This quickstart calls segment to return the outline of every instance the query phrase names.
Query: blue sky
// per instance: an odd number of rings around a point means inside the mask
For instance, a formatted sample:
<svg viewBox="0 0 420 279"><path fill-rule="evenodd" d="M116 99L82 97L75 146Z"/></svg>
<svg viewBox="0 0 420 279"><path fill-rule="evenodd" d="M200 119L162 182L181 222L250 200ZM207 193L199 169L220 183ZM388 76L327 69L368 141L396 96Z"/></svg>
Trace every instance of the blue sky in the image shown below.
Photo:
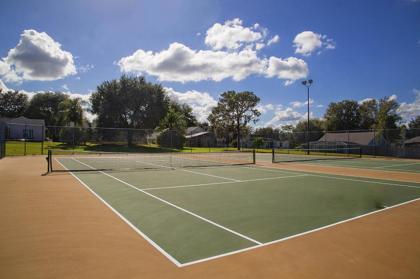
<svg viewBox="0 0 420 279"><path fill-rule="evenodd" d="M420 113L420 2L413 0L363 0L345 1L338 0L322 1L296 0L279 1L128 1L15 1L3 2L0 12L0 87L25 91L30 95L43 90L65 91L73 96L87 97L102 81L117 78L123 73L142 74L150 81L161 83L173 99L190 104L200 120L204 120L220 93L229 90L251 90L261 98L263 115L258 125L278 126L294 123L305 116L306 91L300 82L303 78L311 78L315 81L311 91L313 117L321 117L328 103L345 99L361 100L391 96L401 103L400 113L407 120Z"/></svg>

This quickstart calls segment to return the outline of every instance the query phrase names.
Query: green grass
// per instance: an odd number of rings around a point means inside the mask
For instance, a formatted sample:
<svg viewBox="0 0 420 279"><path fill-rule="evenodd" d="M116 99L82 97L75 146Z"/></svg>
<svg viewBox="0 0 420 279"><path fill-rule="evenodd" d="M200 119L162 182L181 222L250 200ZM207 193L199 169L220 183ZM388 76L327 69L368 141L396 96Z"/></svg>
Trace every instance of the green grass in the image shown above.
<svg viewBox="0 0 420 279"><path fill-rule="evenodd" d="M212 148L204 147L185 147L180 150L178 149L164 148L154 144L146 145L135 145L129 146L124 143L107 143L103 144L91 143L87 143L83 145L74 146L69 144L58 142L45 141L42 147L42 142L6 141L6 156L12 156L35 155L47 154L48 149L61 150L79 152L83 152L87 151L94 152L104 152L149 153L174 152L214 152L233 151L237 148L229 147L210 147Z"/></svg>

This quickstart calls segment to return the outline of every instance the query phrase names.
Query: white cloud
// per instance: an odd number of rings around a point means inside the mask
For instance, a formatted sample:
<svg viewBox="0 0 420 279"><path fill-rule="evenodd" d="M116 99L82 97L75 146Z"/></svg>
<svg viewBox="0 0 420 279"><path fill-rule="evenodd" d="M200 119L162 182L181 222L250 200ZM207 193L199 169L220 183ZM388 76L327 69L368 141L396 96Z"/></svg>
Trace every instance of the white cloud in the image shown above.
<svg viewBox="0 0 420 279"><path fill-rule="evenodd" d="M293 108L300 108L306 106L307 106L308 101L307 103L307 101L302 102L298 101L292 101L294 102L290 102L290 104L292 107ZM310 98L309 101L309 103L310 105L314 103L314 100Z"/></svg>
<svg viewBox="0 0 420 279"><path fill-rule="evenodd" d="M0 78L0 88L2 92L6 92L11 90L11 88L10 90Z"/></svg>
<svg viewBox="0 0 420 279"><path fill-rule="evenodd" d="M285 84L289 85L298 79L307 77L308 67L305 61L294 57L284 58L273 57L267 58L258 56L258 52L267 45L279 42L279 36L276 35L266 42L268 30L255 23L252 27L243 27L240 18L224 22L224 24L216 23L207 31L205 42L213 49L207 50L194 50L181 43L174 42L166 49L156 52L139 49L131 55L122 58L116 63L122 72L138 74L145 74L156 76L160 81L187 82L195 82L209 80L218 82L228 78L238 81L242 80L251 75L261 75L269 78L274 77L285 80Z"/></svg>
<svg viewBox="0 0 420 279"><path fill-rule="evenodd" d="M316 50L321 51L322 48L331 49L335 49L335 42L330 38L325 35L318 34L311 31L304 31L298 34L297 34L293 41L295 49L295 54L301 54L305 56L309 56Z"/></svg>
<svg viewBox="0 0 420 279"><path fill-rule="evenodd" d="M368 97L368 98L363 99L358 101L358 104L364 104L362 103L367 102L375 99L373 98Z"/></svg>
<svg viewBox="0 0 420 279"><path fill-rule="evenodd" d="M1 59L0 60L0 77L7 82L9 82L20 83L22 80L22 78L16 74L16 73L10 65Z"/></svg>
<svg viewBox="0 0 420 279"><path fill-rule="evenodd" d="M389 97L388 96L388 101L396 101L397 99L397 95L394 94L392 95Z"/></svg>
<svg viewBox="0 0 420 279"><path fill-rule="evenodd" d="M162 81L171 81L184 82L208 80L220 81L227 78L231 78L236 81L242 80L252 74L259 74L264 72L264 60L259 59L255 51L248 49L241 50L240 52L232 52L205 50L196 51L180 43L172 43L167 50L159 52L146 51L139 49L133 55L121 58L118 63L122 71L140 74L146 73L150 75L156 76Z"/></svg>
<svg viewBox="0 0 420 279"><path fill-rule="evenodd" d="M93 68L94 70L94 65L92 64L87 64L85 65L79 66L78 68L78 72L81 73L85 73L91 71Z"/></svg>
<svg viewBox="0 0 420 279"><path fill-rule="evenodd" d="M273 118L266 123L265 126L276 127L280 127L281 125L290 124L294 124L304 117L304 114L301 113L296 111L292 108L290 107L286 107L288 108L277 110L274 115Z"/></svg>
<svg viewBox="0 0 420 279"><path fill-rule="evenodd" d="M274 105L269 103L270 104L258 104L256 108L262 113L260 114L264 114L270 111L274 110Z"/></svg>
<svg viewBox="0 0 420 279"><path fill-rule="evenodd" d="M69 91L69 88L67 84L63 84L62 87L64 89L67 91Z"/></svg>
<svg viewBox="0 0 420 279"><path fill-rule="evenodd" d="M270 39L267 43L268 47L269 46L272 44L279 42L280 38L278 35L276 35Z"/></svg>
<svg viewBox="0 0 420 279"><path fill-rule="evenodd" d="M415 98L413 102L412 103L408 103L404 102L400 104L400 106L397 111L401 116L403 118L403 122L406 123L408 122L415 117L420 115L420 90L416 89L413 89L413 93L415 94Z"/></svg>
<svg viewBox="0 0 420 279"><path fill-rule="evenodd" d="M265 74L269 77L277 76L280 79L286 80L284 85L289 85L298 79L307 77L309 72L308 67L305 61L294 57L290 57L285 59L274 57L270 57L268 67Z"/></svg>
<svg viewBox="0 0 420 279"><path fill-rule="evenodd" d="M194 115L199 122L207 122L207 117L211 112L212 108L216 106L217 102L209 93L192 90L185 92L178 92L171 88L165 88L166 93L168 94L169 98L179 103L189 105L192 109Z"/></svg>
<svg viewBox="0 0 420 279"><path fill-rule="evenodd" d="M18 44L15 48L9 50L7 57L3 58L0 74L8 81L12 81L17 75L20 79L27 80L39 80L43 81L48 80L57 80L76 73L76 69L72 54L69 52L62 50L60 43L56 42L45 32L38 32L35 30L24 30ZM9 66L9 71L4 73L4 62ZM12 73L10 73L11 66L14 70L14 78Z"/></svg>
<svg viewBox="0 0 420 279"><path fill-rule="evenodd" d="M266 32L257 24L252 27L243 27L242 25L243 21L238 18L231 20L227 20L224 24L216 23L211 27L207 30L206 34L205 43L213 49L215 50L228 49L237 49L241 47L245 44L248 44L260 41L265 37Z"/></svg>

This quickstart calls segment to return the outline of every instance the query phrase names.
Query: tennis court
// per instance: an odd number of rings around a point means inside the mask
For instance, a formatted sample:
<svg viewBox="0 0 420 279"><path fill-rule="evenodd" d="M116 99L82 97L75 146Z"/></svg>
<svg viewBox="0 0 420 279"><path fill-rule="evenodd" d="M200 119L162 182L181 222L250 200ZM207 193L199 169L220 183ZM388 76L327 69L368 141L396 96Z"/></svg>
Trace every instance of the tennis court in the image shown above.
<svg viewBox="0 0 420 279"><path fill-rule="evenodd" d="M254 164L255 154L244 153L184 154L180 156L163 154L155 155L137 154L133 156L119 156L115 154L89 155L56 155L49 158L59 176L60 168L70 170L74 177L110 208L132 228L171 261L180 267L268 245L368 214L388 209L420 198L420 183L414 183L309 173L265 168Z"/></svg>
<svg viewBox="0 0 420 279"><path fill-rule="evenodd" d="M315 150L308 155L305 150L301 151L287 150L276 150L273 159L273 154L263 153L257 155L258 159L265 161L273 161L276 163L283 163L292 162L302 164L306 164L343 167L358 168L388 171L409 172L420 173L420 160L404 159L392 159L368 157L364 157L360 155L360 149L354 147L354 150L350 149L343 149L343 153L330 153L330 149L325 152ZM352 153L344 153L349 150L354 152Z"/></svg>

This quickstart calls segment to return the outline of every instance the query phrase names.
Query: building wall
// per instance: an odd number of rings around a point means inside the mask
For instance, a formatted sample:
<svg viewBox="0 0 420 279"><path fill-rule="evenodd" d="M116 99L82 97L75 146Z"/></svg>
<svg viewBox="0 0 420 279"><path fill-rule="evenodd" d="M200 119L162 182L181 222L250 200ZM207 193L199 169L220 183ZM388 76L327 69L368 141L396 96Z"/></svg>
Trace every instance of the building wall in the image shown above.
<svg viewBox="0 0 420 279"><path fill-rule="evenodd" d="M9 125L8 123L7 128L6 126L7 131L6 135L8 139L25 139L37 141L41 141L45 139L45 134L44 136L43 130L44 130L42 126L20 125Z"/></svg>

